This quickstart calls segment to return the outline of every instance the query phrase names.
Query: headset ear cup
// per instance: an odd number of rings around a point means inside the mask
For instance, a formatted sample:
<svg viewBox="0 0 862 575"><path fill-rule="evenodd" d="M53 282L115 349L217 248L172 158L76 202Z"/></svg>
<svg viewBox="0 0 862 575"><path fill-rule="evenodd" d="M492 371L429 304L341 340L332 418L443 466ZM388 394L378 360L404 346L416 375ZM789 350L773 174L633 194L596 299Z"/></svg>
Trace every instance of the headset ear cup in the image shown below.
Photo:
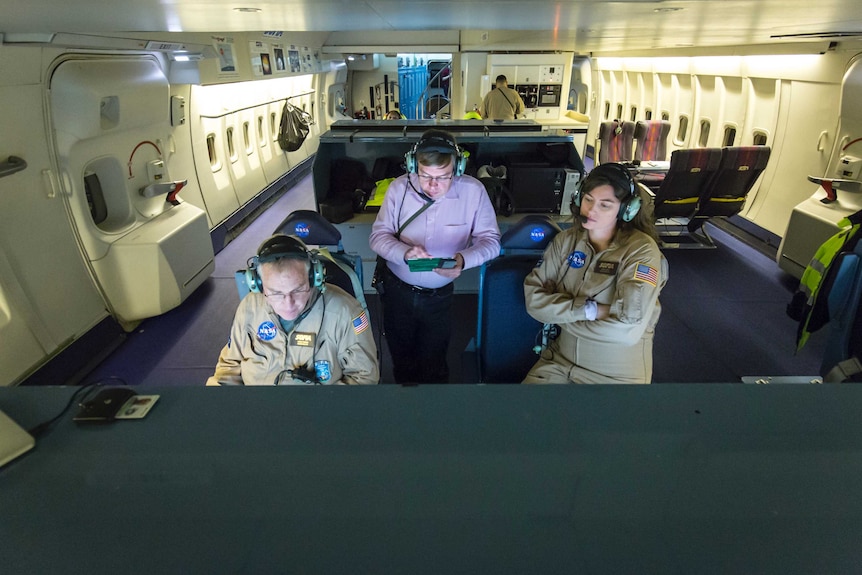
<svg viewBox="0 0 862 575"><path fill-rule="evenodd" d="M455 165L453 173L454 176L459 176L463 175L466 171L469 154L465 153L456 145L453 146L456 151L455 158Z"/></svg>
<svg viewBox="0 0 862 575"><path fill-rule="evenodd" d="M258 293L262 293L262 283L259 275L257 271L256 267L248 267L245 272L245 281L246 285L250 292Z"/></svg>
<svg viewBox="0 0 862 575"><path fill-rule="evenodd" d="M325 271L321 262L315 253L310 253L310 274L309 281L311 286L315 288L323 288L325 281Z"/></svg>
<svg viewBox="0 0 862 575"><path fill-rule="evenodd" d="M454 172L454 176L460 176L464 174L466 170L467 162L467 157L463 155L459 153L456 157L456 162Z"/></svg>
<svg viewBox="0 0 862 575"><path fill-rule="evenodd" d="M416 174L416 164L415 155L414 151L409 151L404 155L405 163L405 169L408 174Z"/></svg>
<svg viewBox="0 0 862 575"><path fill-rule="evenodd" d="M632 221L639 211L641 206L641 199L638 195L629 199L626 203L625 207L621 214L621 219L626 222Z"/></svg>

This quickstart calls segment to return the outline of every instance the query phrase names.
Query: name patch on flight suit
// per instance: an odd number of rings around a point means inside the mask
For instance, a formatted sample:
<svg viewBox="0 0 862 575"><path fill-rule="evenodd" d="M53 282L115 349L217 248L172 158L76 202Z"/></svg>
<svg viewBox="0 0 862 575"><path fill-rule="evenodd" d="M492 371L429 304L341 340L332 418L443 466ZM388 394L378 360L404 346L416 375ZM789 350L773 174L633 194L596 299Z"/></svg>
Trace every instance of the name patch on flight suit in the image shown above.
<svg viewBox="0 0 862 575"><path fill-rule="evenodd" d="M599 261L596 265L595 271L600 274L611 275L616 275L619 263L617 262L603 261Z"/></svg>
<svg viewBox="0 0 862 575"><path fill-rule="evenodd" d="M297 332L293 332L290 337L290 342L288 343L292 346L307 347L314 347L315 337L316 337L314 333Z"/></svg>

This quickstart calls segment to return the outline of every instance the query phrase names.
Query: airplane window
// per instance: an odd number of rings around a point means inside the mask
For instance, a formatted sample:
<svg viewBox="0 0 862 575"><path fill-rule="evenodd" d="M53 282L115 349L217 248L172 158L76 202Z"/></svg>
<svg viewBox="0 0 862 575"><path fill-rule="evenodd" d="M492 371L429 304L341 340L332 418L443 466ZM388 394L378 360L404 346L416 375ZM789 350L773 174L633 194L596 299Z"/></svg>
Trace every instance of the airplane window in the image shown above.
<svg viewBox="0 0 862 575"><path fill-rule="evenodd" d="M228 127L226 131L226 140L228 148L228 155L231 161L236 161L237 157L234 144L234 132L232 127Z"/></svg>
<svg viewBox="0 0 862 575"><path fill-rule="evenodd" d="M617 108L617 112L615 116L615 118L622 119L623 109L623 105L618 103Z"/></svg>
<svg viewBox="0 0 862 575"><path fill-rule="evenodd" d="M753 135L753 145L767 145L767 134L762 131L755 131Z"/></svg>
<svg viewBox="0 0 862 575"><path fill-rule="evenodd" d="M636 121L637 119L637 108L636 106L632 106L631 111L631 118L630 116L631 121Z"/></svg>
<svg viewBox="0 0 862 575"><path fill-rule="evenodd" d="M243 137L245 148L247 155L251 155L253 150L251 145L249 133L249 123L244 121L243 128Z"/></svg>
<svg viewBox="0 0 862 575"><path fill-rule="evenodd" d="M652 120L652 115L653 117L652 110L647 108L646 110L645 108L645 118L647 121Z"/></svg>
<svg viewBox="0 0 862 575"><path fill-rule="evenodd" d="M665 121L669 121L669 112L665 111L662 111L661 115L661 119Z"/></svg>
<svg viewBox="0 0 862 575"><path fill-rule="evenodd" d="M210 163L212 168L216 168L218 164L218 159L216 151L215 142L215 134L207 134L207 146Z"/></svg>
<svg viewBox="0 0 862 575"><path fill-rule="evenodd" d="M268 144L264 136L263 123L263 116L257 116L257 134L259 143L261 147L264 147Z"/></svg>
<svg viewBox="0 0 862 575"><path fill-rule="evenodd" d="M699 147L707 147L709 142L709 136L711 125L709 120L703 119L700 123L700 133L698 143Z"/></svg>
<svg viewBox="0 0 862 575"><path fill-rule="evenodd" d="M609 101L605 101L604 114L604 119L606 120L610 119L610 107L611 105Z"/></svg>
<svg viewBox="0 0 862 575"><path fill-rule="evenodd" d="M736 136L736 131L735 127L729 125L725 127L723 141L722 146L724 147L733 146L735 142Z"/></svg>
<svg viewBox="0 0 862 575"><path fill-rule="evenodd" d="M688 126L688 117L682 114L679 118L679 125L676 140L680 144L685 142L687 136Z"/></svg>
<svg viewBox="0 0 862 575"><path fill-rule="evenodd" d="M278 132L276 118L276 114L274 111L270 116L270 132L272 136L273 141L276 141L278 137Z"/></svg>

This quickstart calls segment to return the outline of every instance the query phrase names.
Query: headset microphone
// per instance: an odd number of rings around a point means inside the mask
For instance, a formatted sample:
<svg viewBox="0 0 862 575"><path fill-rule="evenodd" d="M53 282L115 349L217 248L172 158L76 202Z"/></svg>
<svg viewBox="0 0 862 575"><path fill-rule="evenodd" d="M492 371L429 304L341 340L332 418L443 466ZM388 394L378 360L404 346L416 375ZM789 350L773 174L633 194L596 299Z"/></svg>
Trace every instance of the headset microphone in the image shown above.
<svg viewBox="0 0 862 575"><path fill-rule="evenodd" d="M424 193L421 189L417 189L413 184L410 178L410 174L408 174L408 183L413 190L427 203L433 203L434 199Z"/></svg>
<svg viewBox="0 0 862 575"><path fill-rule="evenodd" d="M577 216L581 224L586 223L587 223L589 219L588 217L581 214L577 214L579 215Z"/></svg>

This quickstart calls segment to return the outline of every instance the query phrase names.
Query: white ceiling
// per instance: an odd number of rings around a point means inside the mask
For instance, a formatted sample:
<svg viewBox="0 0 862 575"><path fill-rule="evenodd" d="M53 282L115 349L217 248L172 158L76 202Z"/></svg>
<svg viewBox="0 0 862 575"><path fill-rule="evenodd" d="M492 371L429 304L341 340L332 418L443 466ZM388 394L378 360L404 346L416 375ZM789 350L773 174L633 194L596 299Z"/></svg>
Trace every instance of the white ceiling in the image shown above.
<svg viewBox="0 0 862 575"><path fill-rule="evenodd" d="M617 0L287 0L283 2L243 0L0 0L0 33L10 42L25 34L53 32L87 33L154 32L189 32L222 33L246 31L297 31L320 32L364 31L370 39L382 32L451 30L520 32L528 42L551 43L583 53L683 46L729 46L788 42L772 36L795 34L846 33L862 34L862 2L858 0ZM259 8L259 13L236 12L237 7ZM494 49L492 32L489 49Z"/></svg>

